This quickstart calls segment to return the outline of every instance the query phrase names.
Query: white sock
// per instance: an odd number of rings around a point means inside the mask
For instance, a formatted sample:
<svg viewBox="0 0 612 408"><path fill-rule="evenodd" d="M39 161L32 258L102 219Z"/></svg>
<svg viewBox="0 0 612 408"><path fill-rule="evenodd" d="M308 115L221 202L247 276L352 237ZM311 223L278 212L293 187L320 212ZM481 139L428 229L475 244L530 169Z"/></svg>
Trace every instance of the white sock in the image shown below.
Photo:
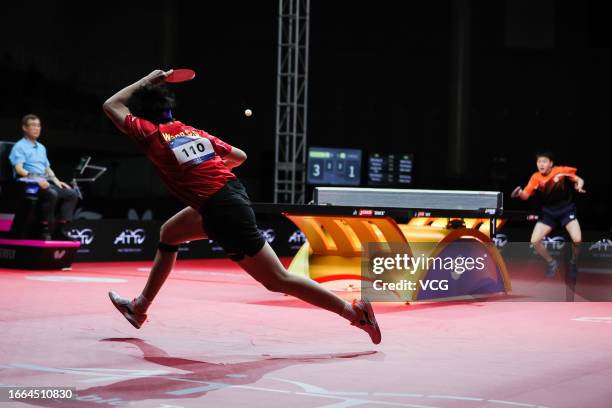
<svg viewBox="0 0 612 408"><path fill-rule="evenodd" d="M345 301L343 310L339 313L342 317L346 319L350 322L352 322L357 319L357 314L353 307L351 303Z"/></svg>
<svg viewBox="0 0 612 408"><path fill-rule="evenodd" d="M132 305L132 309L134 312L141 313L145 313L149 307L151 303L152 302L147 299L141 294L136 298L133 300Z"/></svg>

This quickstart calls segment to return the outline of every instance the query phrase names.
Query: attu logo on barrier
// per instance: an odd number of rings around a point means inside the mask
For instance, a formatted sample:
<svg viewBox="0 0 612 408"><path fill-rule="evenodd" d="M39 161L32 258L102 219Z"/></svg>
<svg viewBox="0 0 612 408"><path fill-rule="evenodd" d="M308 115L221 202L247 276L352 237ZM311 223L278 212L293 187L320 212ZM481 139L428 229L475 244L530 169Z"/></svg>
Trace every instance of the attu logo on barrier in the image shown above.
<svg viewBox="0 0 612 408"><path fill-rule="evenodd" d="M508 241L508 239L507 235L503 234L496 234L492 239L493 242L496 247L501 248L502 248L507 245Z"/></svg>
<svg viewBox="0 0 612 408"><path fill-rule="evenodd" d="M542 242L544 246L546 249L557 250L561 250L565 245L565 238L561 236L557 236L553 237L545 237Z"/></svg>
<svg viewBox="0 0 612 408"><path fill-rule="evenodd" d="M288 240L289 245L290 244L303 244L306 242L306 238L304 234L301 230L296 230L296 231L292 233Z"/></svg>
<svg viewBox="0 0 612 408"><path fill-rule="evenodd" d="M605 238L591 244L588 251L593 258L607 259L609 261L612 257L612 239Z"/></svg>
<svg viewBox="0 0 612 408"><path fill-rule="evenodd" d="M79 240L82 245L89 245L93 242L95 235L92 229L87 228L85 229L73 229L67 232L67 235L74 239Z"/></svg>
<svg viewBox="0 0 612 408"><path fill-rule="evenodd" d="M130 230L132 229L127 229L123 231L115 238L114 243L115 245L119 244L126 245L140 245L145 241L146 237L145 231L142 229L138 229Z"/></svg>
<svg viewBox="0 0 612 408"><path fill-rule="evenodd" d="M276 237L276 234L274 230L270 228L268 229L259 229L259 231L264 238L269 244L273 243Z"/></svg>
<svg viewBox="0 0 612 408"><path fill-rule="evenodd" d="M603 251L606 252L608 251L608 248L612 248L612 240L610 239L606 239L604 238L594 243L589 247L589 251L593 251L597 250L599 252Z"/></svg>

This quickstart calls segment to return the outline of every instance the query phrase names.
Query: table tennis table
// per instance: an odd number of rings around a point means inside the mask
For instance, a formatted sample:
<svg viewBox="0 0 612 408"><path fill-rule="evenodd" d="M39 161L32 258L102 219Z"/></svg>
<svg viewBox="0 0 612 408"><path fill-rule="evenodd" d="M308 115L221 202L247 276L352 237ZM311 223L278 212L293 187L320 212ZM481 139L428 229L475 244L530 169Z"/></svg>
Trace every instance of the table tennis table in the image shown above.
<svg viewBox="0 0 612 408"><path fill-rule="evenodd" d="M278 204L254 204L255 211L259 213L281 213L295 224L304 234L307 241L295 256L289 268L290 272L300 274L321 282L356 280L364 279L361 267L361 258L368 243L399 243L414 247L418 243L431 243L431 248L444 246L450 243L470 241L482 244L496 261L501 292L509 292L511 287L506 268L491 239L505 222L503 208L503 196L501 192L485 191L350 188L329 187L315 187L312 204L304 205Z"/></svg>

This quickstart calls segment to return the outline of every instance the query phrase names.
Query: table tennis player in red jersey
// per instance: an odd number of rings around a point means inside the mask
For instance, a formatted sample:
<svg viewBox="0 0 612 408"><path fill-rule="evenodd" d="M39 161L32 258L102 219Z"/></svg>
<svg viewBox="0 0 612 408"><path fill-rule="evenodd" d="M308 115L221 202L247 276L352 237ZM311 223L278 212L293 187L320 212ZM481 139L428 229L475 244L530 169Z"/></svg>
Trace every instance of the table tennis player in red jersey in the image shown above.
<svg viewBox="0 0 612 408"><path fill-rule="evenodd" d="M231 170L245 161L247 156L244 152L203 131L174 119L172 112L175 103L173 95L164 83L173 71L155 70L143 78L117 92L104 103L103 109L115 126L138 144L155 167L165 185L186 207L164 223L161 228L158 249L145 287L140 295L131 301L111 291L109 295L113 304L134 327L140 328L147 318L147 310L158 293L175 263L179 244L189 241L209 238L217 241L235 262L270 291L285 293L322 308L336 313L367 333L375 344L381 343L381 334L370 303L365 299L348 303L313 280L288 273L272 249L259 232L249 198L244 187Z"/></svg>
<svg viewBox="0 0 612 408"><path fill-rule="evenodd" d="M538 170L531 177L527 185L524 189L516 187L511 196L526 200L537 192L541 195L542 209L539 220L536 224L532 233L531 242L536 250L548 263L546 277L553 277L558 269L558 262L554 260L543 245L542 241L556 226L565 227L573 241L572 252L572 257L570 261L570 273L574 278L577 274L577 268L576 264L579 253L582 236L580 225L576 217L576 207L573 201L573 190L584 194L584 180L576 175L577 169L572 167L554 165L552 152L547 151L536 154L536 163ZM569 180L573 185L568 184Z"/></svg>

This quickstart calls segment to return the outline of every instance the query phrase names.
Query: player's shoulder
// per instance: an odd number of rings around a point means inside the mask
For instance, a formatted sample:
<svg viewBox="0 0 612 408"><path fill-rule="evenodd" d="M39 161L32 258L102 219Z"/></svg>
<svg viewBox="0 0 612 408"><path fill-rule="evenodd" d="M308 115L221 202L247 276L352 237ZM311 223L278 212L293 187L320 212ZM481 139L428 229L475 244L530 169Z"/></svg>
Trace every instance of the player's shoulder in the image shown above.
<svg viewBox="0 0 612 408"><path fill-rule="evenodd" d="M173 121L160 126L171 128L172 128L178 131L191 132L200 132L201 130L196 127L192 125L178 120Z"/></svg>
<svg viewBox="0 0 612 408"><path fill-rule="evenodd" d="M577 170L575 167L569 166L564 166L558 165L560 166L554 166L552 170L555 174L559 173L574 172Z"/></svg>
<svg viewBox="0 0 612 408"><path fill-rule="evenodd" d="M26 137L23 137L17 141L14 145L13 148L19 148L26 147L28 142L25 138Z"/></svg>
<svg viewBox="0 0 612 408"><path fill-rule="evenodd" d="M159 129L159 126L143 118L130 114L128 114L125 119L125 125L130 129L135 129L140 133L145 135L149 135L155 132Z"/></svg>
<svg viewBox="0 0 612 408"><path fill-rule="evenodd" d="M539 171L535 171L531 176L530 179L533 180L538 180L542 178L542 176L540 172Z"/></svg>
<svg viewBox="0 0 612 408"><path fill-rule="evenodd" d="M140 117L130 113L126 115L125 120L126 123L136 123L154 126L156 126L155 124L141 117Z"/></svg>
<svg viewBox="0 0 612 408"><path fill-rule="evenodd" d="M201 136L204 137L209 138L213 137L210 133L202 129L195 127L192 126L191 129L192 129Z"/></svg>
<svg viewBox="0 0 612 408"><path fill-rule="evenodd" d="M216 137L205 130L202 129L192 125L186 124L182 122L178 121L175 121L173 126L177 126L182 131L186 133L196 134L202 137L210 139L216 139Z"/></svg>

